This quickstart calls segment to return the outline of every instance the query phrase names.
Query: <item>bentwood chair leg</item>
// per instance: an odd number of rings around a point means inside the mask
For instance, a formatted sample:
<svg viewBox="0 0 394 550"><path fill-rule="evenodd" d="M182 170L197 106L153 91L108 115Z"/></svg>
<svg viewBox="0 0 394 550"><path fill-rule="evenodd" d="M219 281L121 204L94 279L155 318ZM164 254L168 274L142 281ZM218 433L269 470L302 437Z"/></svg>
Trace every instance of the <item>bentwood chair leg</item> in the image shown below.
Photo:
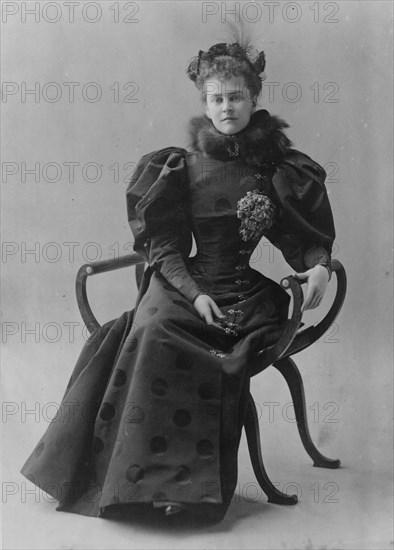
<svg viewBox="0 0 394 550"><path fill-rule="evenodd" d="M328 458L321 454L312 442L307 422L307 417L305 396L303 383L301 375L295 363L289 356L276 362L272 365L282 374L286 381L290 390L294 406L296 419L299 432L302 442L306 451L313 461L313 466L334 469L340 467L340 460Z"/></svg>
<svg viewBox="0 0 394 550"><path fill-rule="evenodd" d="M262 489L268 497L268 502L278 504L291 505L297 503L298 499L296 495L288 495L278 490L273 484L269 478L265 469L262 456L259 428L258 417L255 404L251 395L250 395L245 417L244 425L253 469L258 482Z"/></svg>

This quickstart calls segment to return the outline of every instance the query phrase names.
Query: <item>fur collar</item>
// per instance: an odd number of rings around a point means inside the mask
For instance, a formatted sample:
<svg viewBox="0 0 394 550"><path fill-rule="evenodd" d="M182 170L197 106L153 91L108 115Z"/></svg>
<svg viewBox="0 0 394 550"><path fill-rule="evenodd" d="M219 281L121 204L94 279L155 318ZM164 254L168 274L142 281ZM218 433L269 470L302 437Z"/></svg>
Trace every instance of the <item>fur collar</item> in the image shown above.
<svg viewBox="0 0 394 550"><path fill-rule="evenodd" d="M276 116L272 116L265 110L259 110L252 114L249 124L244 130L232 136L225 135L216 130L210 119L205 115L192 118L189 123L190 142L193 150L202 152L216 159L224 161L241 159L250 164L278 164L292 144L282 129L290 127L285 121Z"/></svg>

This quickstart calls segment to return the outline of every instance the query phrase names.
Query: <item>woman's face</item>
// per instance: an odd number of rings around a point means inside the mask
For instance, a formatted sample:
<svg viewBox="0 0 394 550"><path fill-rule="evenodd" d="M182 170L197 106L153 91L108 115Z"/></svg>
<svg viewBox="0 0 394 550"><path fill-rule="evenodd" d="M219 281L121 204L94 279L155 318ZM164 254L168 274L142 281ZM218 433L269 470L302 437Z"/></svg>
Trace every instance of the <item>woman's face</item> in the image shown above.
<svg viewBox="0 0 394 550"><path fill-rule="evenodd" d="M221 80L215 77L211 77L204 82L204 90L206 97L206 113L217 130L222 133L228 135L236 134L245 128L249 122L252 113L254 109L254 103L243 76L231 76L230 78Z"/></svg>

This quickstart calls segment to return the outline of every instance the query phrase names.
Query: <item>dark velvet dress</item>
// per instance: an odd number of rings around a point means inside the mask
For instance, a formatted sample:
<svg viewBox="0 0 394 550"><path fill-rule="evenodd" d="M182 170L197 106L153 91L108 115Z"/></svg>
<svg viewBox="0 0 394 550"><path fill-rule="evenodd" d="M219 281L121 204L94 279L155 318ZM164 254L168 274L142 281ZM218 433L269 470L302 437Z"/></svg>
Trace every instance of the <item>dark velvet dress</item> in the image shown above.
<svg viewBox="0 0 394 550"><path fill-rule="evenodd" d="M262 234L245 240L240 231L240 221L237 215L238 201L250 191L260 190L276 204L274 223L265 235L280 248L291 265L300 271L329 259L334 233L331 213L324 186L324 171L308 157L283 145L280 123L264 111L257 115L239 138L237 156L227 137L218 134L205 118L192 124L198 143L192 152L170 147L142 157L127 193L129 220L135 239L135 248L148 263L134 308L92 334L81 353L57 415L23 467L22 474L59 501L58 510L96 516L127 506L150 505L154 502L178 502L191 511L215 520L223 517L231 501L237 481L237 455L249 390L251 357L256 351L274 343L278 338L287 315L289 296L280 286L248 265ZM226 317L218 325L208 325L195 310L193 302L199 293L210 294ZM272 124L275 128L258 142L268 156L256 158L249 143L241 140ZM190 258L193 233L197 252Z"/></svg>

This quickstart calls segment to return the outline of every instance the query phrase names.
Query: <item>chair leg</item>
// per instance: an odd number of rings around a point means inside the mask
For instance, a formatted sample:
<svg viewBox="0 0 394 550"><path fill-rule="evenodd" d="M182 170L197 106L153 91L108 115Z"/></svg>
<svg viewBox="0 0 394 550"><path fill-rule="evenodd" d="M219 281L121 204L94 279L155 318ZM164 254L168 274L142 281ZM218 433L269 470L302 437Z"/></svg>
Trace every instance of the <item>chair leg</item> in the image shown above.
<svg viewBox="0 0 394 550"><path fill-rule="evenodd" d="M260 438L258 417L255 404L251 395L250 395L245 417L244 425L246 434L249 451L253 469L258 482L260 486L268 497L268 502L278 504L291 505L296 504L298 500L297 495L288 495L278 490L273 484L269 478L265 469L262 456Z"/></svg>
<svg viewBox="0 0 394 550"><path fill-rule="evenodd" d="M294 406L296 419L299 432L302 442L306 451L313 461L313 466L325 468L335 469L340 467L340 460L328 458L321 454L312 442L307 422L306 402L305 398L304 387L301 375L294 361L289 356L276 362L272 365L282 374L286 381L290 390Z"/></svg>

